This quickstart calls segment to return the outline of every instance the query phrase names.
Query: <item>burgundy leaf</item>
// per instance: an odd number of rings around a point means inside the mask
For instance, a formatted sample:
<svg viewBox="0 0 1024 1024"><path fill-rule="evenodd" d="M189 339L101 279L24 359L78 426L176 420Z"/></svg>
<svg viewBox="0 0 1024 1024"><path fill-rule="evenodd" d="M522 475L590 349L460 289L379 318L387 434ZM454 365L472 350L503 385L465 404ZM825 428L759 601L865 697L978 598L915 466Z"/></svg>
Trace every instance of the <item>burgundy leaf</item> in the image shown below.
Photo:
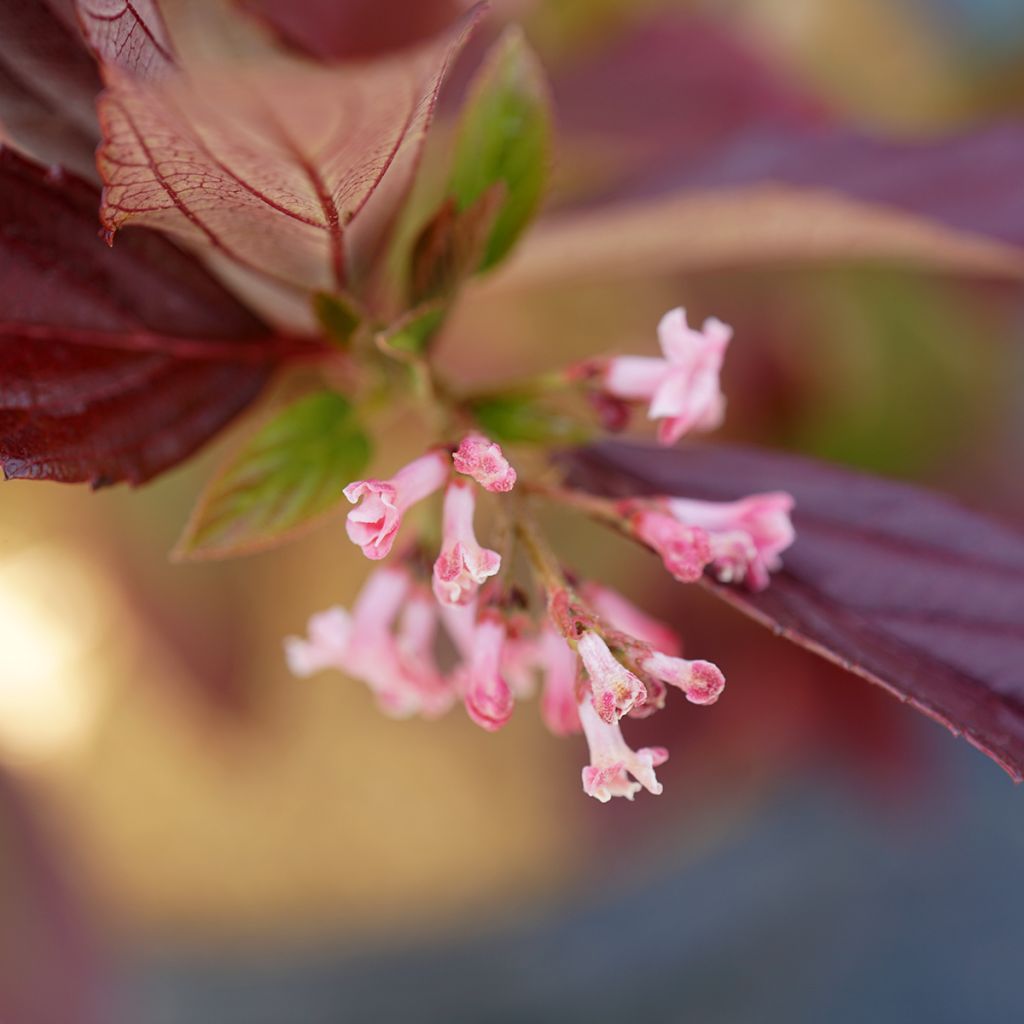
<svg viewBox="0 0 1024 1024"><path fill-rule="evenodd" d="M157 76L175 64L173 48L161 9L159 0L72 0L81 26L92 49L102 61L137 74Z"/></svg>
<svg viewBox="0 0 1024 1024"><path fill-rule="evenodd" d="M242 282L265 289L268 283L302 299L314 290L338 290L349 284L361 256L358 232L365 225L382 223L373 200L380 195L398 196L411 176L443 75L480 13L476 11L419 47L398 56L327 66L276 50L239 14L222 18L218 5L165 5L169 31L156 0L130 6L117 0L76 0L91 42L100 60L106 87L98 106L103 138L97 160L105 185L101 217L111 233L130 223L154 227L231 263Z"/></svg>
<svg viewBox="0 0 1024 1024"><path fill-rule="evenodd" d="M192 258L152 232L130 231L110 250L99 240L96 223L97 191L60 171L48 171L0 148L0 463L6 476L100 483L144 481L187 457L257 396L284 346Z"/></svg>
<svg viewBox="0 0 1024 1024"><path fill-rule="evenodd" d="M95 175L94 151L99 137L94 104L101 85L95 65L83 44L68 7L59 0L5 0L0 6L0 139L6 131L9 140L32 155L46 162L60 162L83 174Z"/></svg>
<svg viewBox="0 0 1024 1024"><path fill-rule="evenodd" d="M284 41L310 56L325 60L365 58L413 45L440 31L454 20L465 5L453 0L392 0L384 5L378 0L236 0L241 7L265 21Z"/></svg>
<svg viewBox="0 0 1024 1024"><path fill-rule="evenodd" d="M779 633L877 684L964 737L999 763L1018 782L1024 772L1024 536L940 496L919 488L787 454L733 446L697 446L671 451L616 441L581 450L566 457L572 482L604 494L663 493L726 501L756 491L787 490L795 496L797 541L783 556L784 566L766 591L756 594L707 581L716 594Z"/></svg>
<svg viewBox="0 0 1024 1024"><path fill-rule="evenodd" d="M530 237L494 286L506 289L582 280L637 278L733 267L875 260L938 271L1019 279L1024 273L1024 195L1016 170L1024 158L1024 122L1008 122L926 141L875 138L826 111L787 82L784 74L711 21L678 15L662 16L553 80L562 138L564 178L584 183L573 210L550 217Z"/></svg>

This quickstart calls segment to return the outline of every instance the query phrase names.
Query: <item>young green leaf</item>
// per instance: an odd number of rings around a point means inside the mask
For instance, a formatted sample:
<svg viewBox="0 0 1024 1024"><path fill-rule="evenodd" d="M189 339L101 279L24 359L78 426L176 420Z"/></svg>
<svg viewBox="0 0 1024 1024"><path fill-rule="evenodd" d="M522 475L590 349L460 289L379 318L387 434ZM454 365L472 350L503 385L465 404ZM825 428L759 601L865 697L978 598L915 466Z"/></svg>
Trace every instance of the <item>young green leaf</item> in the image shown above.
<svg viewBox="0 0 1024 1024"><path fill-rule="evenodd" d="M384 331L377 334L376 342L380 350L398 359L404 356L418 356L425 351L433 337L443 324L448 308L444 302L436 300L418 306Z"/></svg>
<svg viewBox="0 0 1024 1024"><path fill-rule="evenodd" d="M551 145L551 124L550 105L545 77L538 60L518 28L509 27L491 51L473 83L462 117L455 150L451 189L460 211L466 209L497 183L504 183L507 191L480 264L483 271L503 259L536 212L545 188Z"/></svg>
<svg viewBox="0 0 1024 1024"><path fill-rule="evenodd" d="M342 348L348 348L363 319L362 315L353 300L343 295L337 295L325 292L318 292L313 297L313 309L318 322L330 340Z"/></svg>
<svg viewBox="0 0 1024 1024"><path fill-rule="evenodd" d="M352 414L350 402L334 392L322 391L295 402L269 422L226 464L206 488L173 555L180 559L202 559L244 554L278 545L337 506L343 496L343 488L363 471L370 457L370 443Z"/></svg>

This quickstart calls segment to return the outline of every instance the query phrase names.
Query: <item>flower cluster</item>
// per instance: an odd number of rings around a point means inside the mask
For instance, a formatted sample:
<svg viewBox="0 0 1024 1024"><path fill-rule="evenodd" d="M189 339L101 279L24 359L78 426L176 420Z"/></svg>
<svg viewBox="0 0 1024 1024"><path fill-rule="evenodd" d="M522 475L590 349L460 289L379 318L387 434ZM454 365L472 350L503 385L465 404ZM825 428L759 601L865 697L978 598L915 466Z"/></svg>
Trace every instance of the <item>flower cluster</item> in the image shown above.
<svg viewBox="0 0 1024 1024"><path fill-rule="evenodd" d="M433 553L418 539L405 544L392 561L372 573L350 613L337 607L311 617L306 638L288 637L285 643L289 668L302 677L332 667L364 682L388 715L436 717L460 701L473 722L491 732L506 725L519 702L539 687L542 721L556 736L584 733L591 755L582 777L584 791L600 801L662 791L655 771L669 756L664 748L631 749L622 733L622 719L648 716L664 706L672 689L697 706L714 704L726 684L721 670L709 661L684 659L677 634L610 588L590 581L579 583L554 558L529 515L526 497L546 497L595 516L657 553L676 580L693 583L709 571L720 581L762 589L794 538L790 517L793 499L785 493L758 494L727 503L666 496L616 501L519 480L499 444L473 431L455 445L434 447L387 479L354 481L343 492L355 507L348 513L347 534L369 559L382 560L391 554L409 508L439 494L442 539ZM718 375L731 330L717 320L707 320L701 332L688 327L683 309L664 316L658 330L664 359L618 356L575 376L608 402L648 401L650 418L660 419L659 440L671 444L684 433L717 425L724 409ZM502 506L499 552L480 543L475 523L481 490ZM508 555L518 541L535 584L524 587L514 581Z"/></svg>

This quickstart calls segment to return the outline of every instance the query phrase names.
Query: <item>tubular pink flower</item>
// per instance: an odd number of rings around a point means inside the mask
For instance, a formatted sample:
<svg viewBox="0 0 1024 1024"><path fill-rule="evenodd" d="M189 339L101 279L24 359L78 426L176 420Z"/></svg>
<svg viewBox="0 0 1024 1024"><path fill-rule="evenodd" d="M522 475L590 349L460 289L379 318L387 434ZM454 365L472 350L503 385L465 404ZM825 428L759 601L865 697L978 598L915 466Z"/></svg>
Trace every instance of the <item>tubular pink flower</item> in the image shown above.
<svg viewBox="0 0 1024 1024"><path fill-rule="evenodd" d="M345 497L353 504L362 502L348 514L346 525L349 538L362 549L363 555L374 560L383 559L390 553L404 514L409 508L441 487L448 476L449 466L447 455L440 451L432 451L405 466L389 480L368 480L351 482L344 490Z"/></svg>
<svg viewBox="0 0 1024 1024"><path fill-rule="evenodd" d="M289 636L284 639L285 656L290 671L296 676L307 677L326 668L344 669L346 655L351 635L351 617L343 607L335 606L310 617L307 627L308 638Z"/></svg>
<svg viewBox="0 0 1024 1024"><path fill-rule="evenodd" d="M475 496L471 485L466 481L456 479L449 484L444 499L442 548L433 568L433 589L438 600L445 604L465 604L474 599L481 583L500 570L501 560L497 553L481 547L476 538L473 526Z"/></svg>
<svg viewBox="0 0 1024 1024"><path fill-rule="evenodd" d="M472 655L466 675L465 705L470 718L485 730L496 731L506 724L513 712L514 700L510 688L500 674L503 647L506 634L505 625L496 613L484 611L476 628Z"/></svg>
<svg viewBox="0 0 1024 1024"><path fill-rule="evenodd" d="M655 795L661 795L662 787L653 769L667 761L668 753L664 748L643 748L634 752L625 742L618 722L605 723L585 699L579 706L579 719L590 749L590 764L582 770L583 789L589 795L604 803L617 796L632 800L641 787Z"/></svg>
<svg viewBox="0 0 1024 1024"><path fill-rule="evenodd" d="M551 625L546 625L540 636L539 651L543 683L541 702L541 713L546 726L554 735L563 736L579 732L580 726L576 688L578 673L578 658L563 637Z"/></svg>
<svg viewBox="0 0 1024 1024"><path fill-rule="evenodd" d="M645 703L647 693L643 683L615 659L602 637L594 631L586 630L577 641L577 650L591 681L593 708L604 722L613 723L626 714L635 706Z"/></svg>
<svg viewBox="0 0 1024 1024"><path fill-rule="evenodd" d="M795 499L787 492L770 492L749 496L736 502L712 502L678 498L668 499L668 506L674 518L681 523L706 530L710 538L712 568L719 580L727 583L744 581L751 590L762 590L769 584L769 574L782 566L781 553L793 543L796 535L790 518Z"/></svg>
<svg viewBox="0 0 1024 1024"><path fill-rule="evenodd" d="M677 657L670 656L659 651L653 651L640 661L640 668L658 680L681 689L691 703L702 705L711 705L718 699L725 687L725 679L719 668L710 662L700 660L690 661Z"/></svg>
<svg viewBox="0 0 1024 1024"><path fill-rule="evenodd" d="M649 615L612 588L589 581L582 589L583 597L608 624L641 640L670 655L677 656L681 654L682 644L676 633L667 625Z"/></svg>
<svg viewBox="0 0 1024 1024"><path fill-rule="evenodd" d="M297 675L306 675L325 667L335 668L366 684L375 695L382 711L395 717L404 717L421 712L432 715L440 712L443 701L437 687L444 685L443 680L431 677L432 656L427 660L426 644L430 638L429 623L421 617L416 621L422 603L414 596L405 612L413 616L404 620L397 636L394 632L395 623L409 595L410 581L407 572L385 567L372 573L360 593L350 615L342 608L333 608L310 618L308 639L289 637L285 639L285 651L289 666ZM428 607L434 610L437 603L425 596Z"/></svg>
<svg viewBox="0 0 1024 1024"><path fill-rule="evenodd" d="M707 532L699 527L685 525L670 514L650 509L642 509L631 518L630 525L635 536L655 551L662 559L668 571L681 582L695 582L701 578L704 568L712 559L711 543Z"/></svg>
<svg viewBox="0 0 1024 1024"><path fill-rule="evenodd" d="M509 492L513 487L517 478L516 472L505 457L499 445L478 434L470 434L463 439L453 458L455 468L458 472L469 476L488 491L495 492Z"/></svg>
<svg viewBox="0 0 1024 1024"><path fill-rule="evenodd" d="M725 401L720 388L719 376L724 355L733 333L729 326L714 318L707 319L699 332L687 326L685 310L679 307L664 315L659 324L658 334L664 358L622 356L609 361L604 371L604 389L618 399L649 401L648 418L664 421L659 425L658 440L662 445L672 445L690 429L709 430L719 425L724 415Z"/></svg>
<svg viewBox="0 0 1024 1024"><path fill-rule="evenodd" d="M405 675L420 696L424 716L430 718L438 717L450 709L455 693L438 668L434 652L439 620L439 606L427 589L417 587L405 602L395 639L399 661Z"/></svg>

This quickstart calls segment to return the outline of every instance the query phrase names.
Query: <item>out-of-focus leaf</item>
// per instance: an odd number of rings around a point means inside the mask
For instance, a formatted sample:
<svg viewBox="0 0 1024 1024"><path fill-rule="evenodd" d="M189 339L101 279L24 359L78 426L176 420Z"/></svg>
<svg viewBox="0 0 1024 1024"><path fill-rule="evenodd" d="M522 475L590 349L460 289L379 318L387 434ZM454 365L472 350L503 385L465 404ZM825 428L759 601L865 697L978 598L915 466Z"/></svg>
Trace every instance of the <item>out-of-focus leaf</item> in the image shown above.
<svg viewBox="0 0 1024 1024"><path fill-rule="evenodd" d="M0 4L0 134L26 152L47 163L61 163L82 175L95 176L94 152L98 136L94 102L101 85L96 68L71 20L61 16L63 5L55 0L17 0Z"/></svg>
<svg viewBox="0 0 1024 1024"><path fill-rule="evenodd" d="M63 866L57 862L52 846L24 797L6 774L0 775L0 928L0 1019L6 1024L100 1024L105 1019L102 969L96 936L92 934Z"/></svg>
<svg viewBox="0 0 1024 1024"><path fill-rule="evenodd" d="M639 23L633 29L609 34L606 46L591 46L589 54L553 71L551 84L559 129L556 198L574 199L574 186L586 197L608 200L638 191L638 184L656 170L688 168L697 165L718 148L753 131L780 133L812 131L834 122L835 117L819 99L754 50L719 20L664 12Z"/></svg>
<svg viewBox="0 0 1024 1024"><path fill-rule="evenodd" d="M413 45L440 31L454 20L465 6L453 0L390 0L383 4L378 0L237 0L244 9L261 18L288 43L311 56L326 60L365 58Z"/></svg>
<svg viewBox="0 0 1024 1024"><path fill-rule="evenodd" d="M563 188L574 183L587 206L554 218L530 235L493 287L557 284L574 279L598 280L760 265L882 261L941 271L1019 278L1024 267L1024 202L1015 170L1024 158L1024 124L1012 123L928 141L878 140L843 124L787 82L784 74L707 19L664 16L554 80L556 111L559 118Z"/></svg>
<svg viewBox="0 0 1024 1024"><path fill-rule="evenodd" d="M393 353L418 355L424 352L444 321L447 311L445 303L435 300L415 308L377 337L377 344L383 350Z"/></svg>
<svg viewBox="0 0 1024 1024"><path fill-rule="evenodd" d="M732 446L696 446L669 452L638 444L606 443L566 456L571 480L589 489L608 494L663 493L726 501L756 491L787 490L796 497L796 544L783 555L784 568L759 595L709 582L714 592L774 631L877 684L967 739L1001 765L1018 782L1024 772L1024 536L940 496L918 488L791 455Z"/></svg>
<svg viewBox="0 0 1024 1024"><path fill-rule="evenodd" d="M370 442L354 417L350 402L334 392L323 391L299 400L274 417L218 473L205 490L175 553L178 558L213 558L248 553L281 544L335 508L342 500L344 487L362 473L370 458Z"/></svg>
<svg viewBox="0 0 1024 1024"><path fill-rule="evenodd" d="M397 57L327 67L258 47L239 27L218 43L222 22L207 35L193 29L174 40L178 65L125 61L108 36L95 32L89 37L100 56L107 87L99 106L103 137L97 161L105 184L102 222L110 233L131 222L154 227L225 257L256 278L300 292L342 290L350 276L352 223L389 178L388 195L402 191L391 178L411 176L444 72L479 15L475 10L443 35ZM205 7L190 10L201 25Z"/></svg>
<svg viewBox="0 0 1024 1024"><path fill-rule="evenodd" d="M587 440L589 433L578 421L545 406L542 401L533 396L509 394L478 399L471 404L470 412L487 434L497 440L513 443L550 444L578 444Z"/></svg>
<svg viewBox="0 0 1024 1024"><path fill-rule="evenodd" d="M313 299L313 306L318 322L329 338L343 348L347 347L362 321L362 316L354 304L344 296L318 292Z"/></svg>
<svg viewBox="0 0 1024 1024"><path fill-rule="evenodd" d="M421 232L413 248L411 266L410 299L414 304L441 296L451 297L465 278L475 272L480 265L507 194L504 182L497 182L461 212L452 197L445 201Z"/></svg>
<svg viewBox="0 0 1024 1024"><path fill-rule="evenodd" d="M880 204L852 199L834 190L765 184L731 188L683 191L659 198L616 203L599 210L562 214L538 225L502 272L480 287L502 290L561 285L573 281L624 280L705 270L741 267L877 261L932 270L1017 279L1024 277L1024 250Z"/></svg>
<svg viewBox="0 0 1024 1024"><path fill-rule="evenodd" d="M139 484L190 455L255 398L283 351L264 325L249 313L192 258L149 231L129 232L113 251L104 246L96 234L96 190L58 171L48 171L0 148L0 462L6 476L101 484L123 481Z"/></svg>
<svg viewBox="0 0 1024 1024"><path fill-rule="evenodd" d="M473 83L461 117L450 186L460 211L464 211L500 182L505 185L505 197L488 241L481 265L484 270L503 259L537 211L546 185L551 143L550 101L543 70L518 27L509 27L490 52Z"/></svg>

